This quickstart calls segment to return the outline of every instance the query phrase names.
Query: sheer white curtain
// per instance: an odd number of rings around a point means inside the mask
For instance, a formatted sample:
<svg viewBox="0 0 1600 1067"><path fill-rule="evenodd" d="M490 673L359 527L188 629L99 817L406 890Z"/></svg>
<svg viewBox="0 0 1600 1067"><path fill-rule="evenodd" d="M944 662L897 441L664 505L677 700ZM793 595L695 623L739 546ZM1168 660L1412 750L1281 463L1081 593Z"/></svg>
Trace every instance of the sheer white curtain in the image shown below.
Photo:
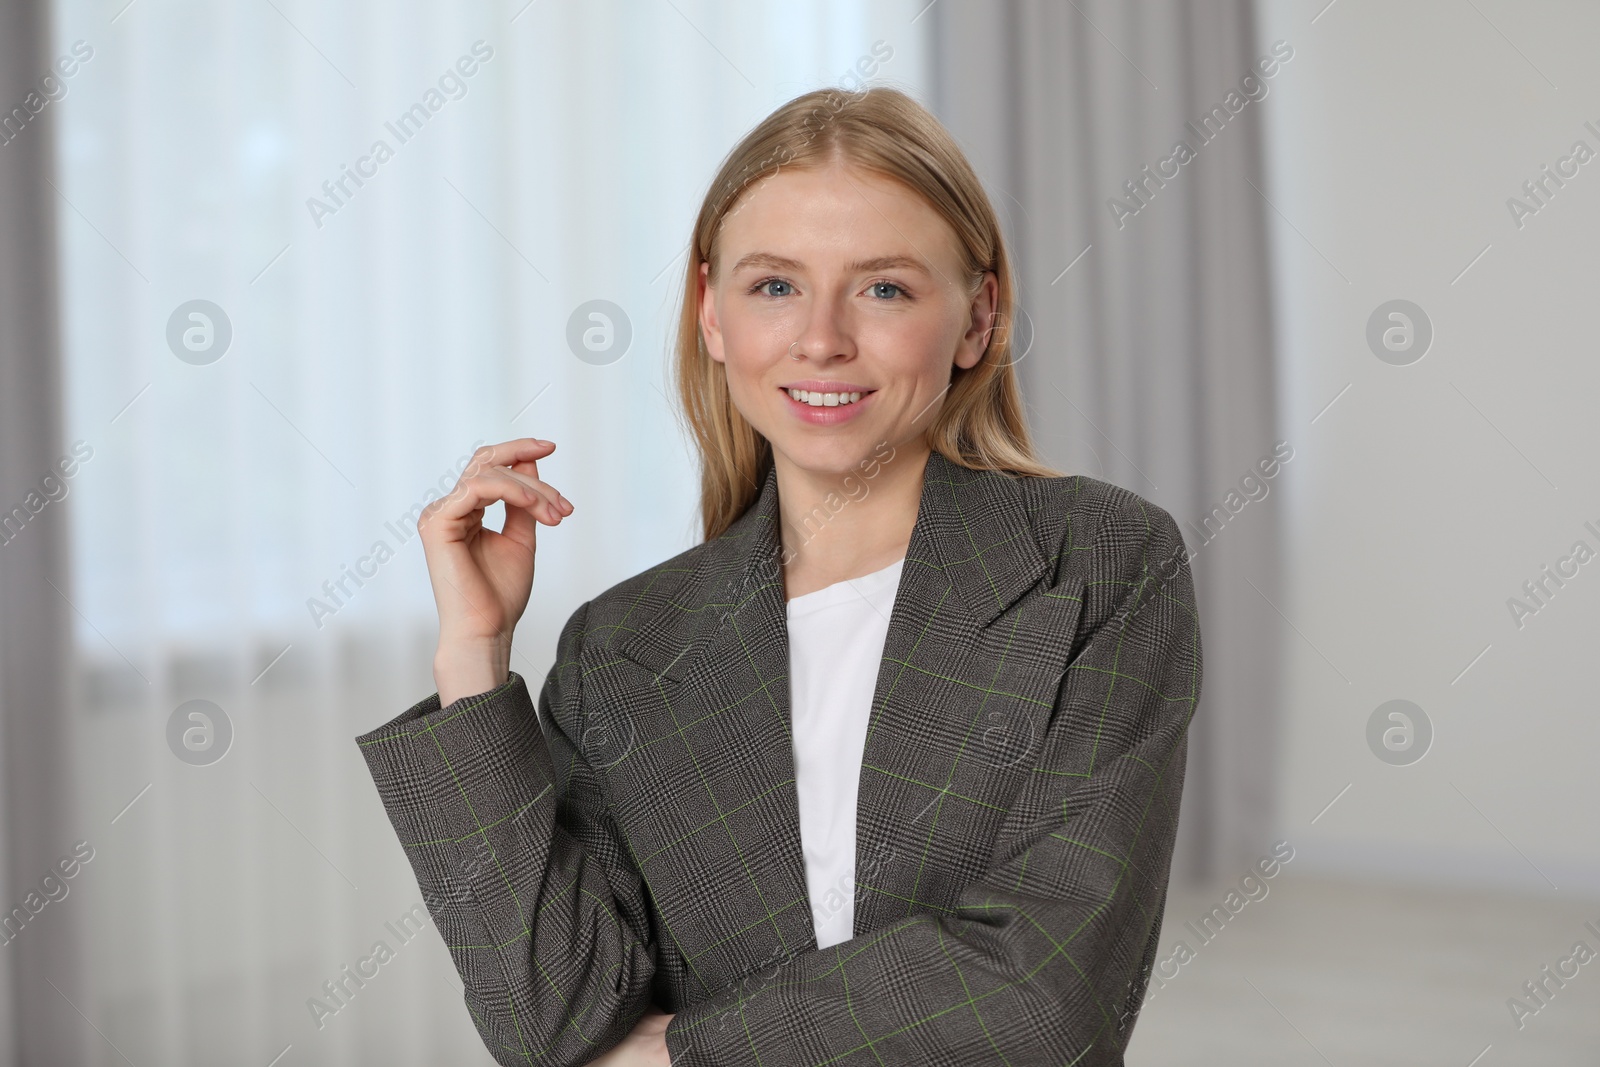
<svg viewBox="0 0 1600 1067"><path fill-rule="evenodd" d="M75 880L71 921L83 925L82 1010L96 1062L179 1065L487 1062L438 934L410 935L401 920L421 900L351 739L431 692L432 611L414 509L448 486L474 442L537 434L560 444L544 472L578 507L558 532L542 533L539 573L514 666L537 685L549 667L556 631L576 604L696 540L693 460L674 420L664 362L690 220L717 162L743 131L785 98L864 70L925 96L924 0L765 6L673 0L432 4L55 0L56 53L81 56L56 108L67 435L89 454L70 481L77 678L71 730L77 824L95 854ZM632 333L628 349L580 360L568 342L569 317L592 299L619 306ZM393 959L360 965L383 941Z"/></svg>

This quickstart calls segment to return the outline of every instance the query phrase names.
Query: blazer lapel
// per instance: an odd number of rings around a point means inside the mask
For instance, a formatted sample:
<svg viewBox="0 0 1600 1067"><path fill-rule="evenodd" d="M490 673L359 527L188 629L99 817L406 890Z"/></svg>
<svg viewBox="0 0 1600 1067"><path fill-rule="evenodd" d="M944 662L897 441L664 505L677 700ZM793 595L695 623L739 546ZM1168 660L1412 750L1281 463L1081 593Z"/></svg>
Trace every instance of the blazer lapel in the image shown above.
<svg viewBox="0 0 1600 1067"><path fill-rule="evenodd" d="M1048 577L1052 566L1035 539L1024 482L1001 473L961 468L935 451L928 459L919 511L907 552L876 685L858 795L856 934L882 927L918 911L941 910L983 868L1016 788L1031 771L1031 754L1042 740L1065 659L1073 602L1026 595Z"/></svg>
<svg viewBox="0 0 1600 1067"><path fill-rule="evenodd" d="M636 757L621 761L608 775L614 808L625 825L660 912L688 964L687 982L713 991L765 964L816 946L805 877L790 727L789 654L778 528L776 471L769 469L757 500L728 530L693 554L687 571L663 571L649 598L656 606L633 628L613 631L610 651L646 670L593 672L610 687L598 697L611 706L626 707L634 724Z"/></svg>

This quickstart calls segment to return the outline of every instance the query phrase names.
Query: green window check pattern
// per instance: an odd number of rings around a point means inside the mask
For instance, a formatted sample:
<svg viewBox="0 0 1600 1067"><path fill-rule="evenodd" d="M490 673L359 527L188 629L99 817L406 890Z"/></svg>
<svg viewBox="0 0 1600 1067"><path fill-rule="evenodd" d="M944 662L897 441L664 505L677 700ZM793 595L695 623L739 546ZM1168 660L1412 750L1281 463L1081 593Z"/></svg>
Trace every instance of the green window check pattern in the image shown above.
<svg viewBox="0 0 1600 1067"><path fill-rule="evenodd" d="M932 454L874 692L858 802L855 938L818 951L804 878L789 726L787 639L778 551L776 477L769 467L758 500L725 534L621 583L577 609L564 625L536 713L523 677L441 709L436 694L358 740L384 804L465 985L465 1000L490 1051L503 1064L585 1064L618 1042L652 1001L676 1014L667 1036L674 1065L1120 1064L1156 953L1183 776L1187 731L1201 688L1201 638L1183 540L1169 514L1132 492L1083 476L1043 479L968 470Z"/></svg>

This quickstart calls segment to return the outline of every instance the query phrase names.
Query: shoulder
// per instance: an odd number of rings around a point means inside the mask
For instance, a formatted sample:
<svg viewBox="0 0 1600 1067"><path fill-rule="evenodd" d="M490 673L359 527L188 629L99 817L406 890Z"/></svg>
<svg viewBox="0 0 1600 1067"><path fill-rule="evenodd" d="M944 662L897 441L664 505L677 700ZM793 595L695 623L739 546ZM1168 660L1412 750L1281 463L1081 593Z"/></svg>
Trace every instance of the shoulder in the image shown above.
<svg viewBox="0 0 1600 1067"><path fill-rule="evenodd" d="M1133 490L1082 474L1054 477L1012 476L1018 486L1037 544L1052 563L1057 585L1078 571L1110 567L1120 570L1145 566L1187 564L1188 554L1178 524L1167 510Z"/></svg>
<svg viewBox="0 0 1600 1067"><path fill-rule="evenodd" d="M575 629L585 648L613 648L626 642L639 625L666 612L682 613L697 610L684 602L682 595L693 577L703 572L714 542L702 542L602 590L579 607L567 624L568 629Z"/></svg>
<svg viewBox="0 0 1600 1067"><path fill-rule="evenodd" d="M1077 630L1073 640L1074 657L1099 633L1108 632L1118 639L1131 627L1144 635L1141 640L1157 643L1175 642L1198 656L1199 616L1188 548L1178 524L1167 510L1135 491L1080 474L1061 478L1033 478L1027 492L1037 503L1038 527L1054 546L1050 595L1071 597L1079 602Z"/></svg>

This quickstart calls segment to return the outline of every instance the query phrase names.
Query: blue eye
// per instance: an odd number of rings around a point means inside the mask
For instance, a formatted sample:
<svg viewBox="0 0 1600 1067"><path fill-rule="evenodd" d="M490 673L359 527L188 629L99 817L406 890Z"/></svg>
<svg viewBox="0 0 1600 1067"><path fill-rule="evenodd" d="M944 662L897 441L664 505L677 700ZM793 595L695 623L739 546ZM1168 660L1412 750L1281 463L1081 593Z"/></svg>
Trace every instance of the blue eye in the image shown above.
<svg viewBox="0 0 1600 1067"><path fill-rule="evenodd" d="M758 284L757 289L767 295L777 297L792 295L792 286L786 281L779 279L770 279ZM777 287L776 291L771 287Z"/></svg>
<svg viewBox="0 0 1600 1067"><path fill-rule="evenodd" d="M896 296L900 295L902 291L900 287L891 283L879 281L875 283L870 287L870 291L877 297L884 299L892 299Z"/></svg>

